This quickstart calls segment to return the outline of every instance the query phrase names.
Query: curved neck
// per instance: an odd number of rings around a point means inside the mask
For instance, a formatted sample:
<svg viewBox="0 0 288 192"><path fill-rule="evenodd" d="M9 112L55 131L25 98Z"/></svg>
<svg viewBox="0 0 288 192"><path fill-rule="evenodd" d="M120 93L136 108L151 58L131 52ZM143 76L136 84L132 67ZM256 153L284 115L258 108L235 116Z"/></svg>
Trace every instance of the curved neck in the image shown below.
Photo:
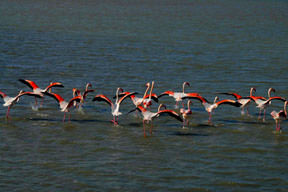
<svg viewBox="0 0 288 192"><path fill-rule="evenodd" d="M191 101L189 99L187 104L188 110L190 110Z"/></svg>
<svg viewBox="0 0 288 192"><path fill-rule="evenodd" d="M185 88L186 82L184 82L182 86L183 94L185 93Z"/></svg>
<svg viewBox="0 0 288 192"><path fill-rule="evenodd" d="M158 113L160 111L162 107L165 109L166 109L166 106L164 104L160 104L158 107Z"/></svg>
<svg viewBox="0 0 288 192"><path fill-rule="evenodd" d="M146 90L143 96L142 101L144 100L150 87L150 83L148 83L147 86Z"/></svg>
<svg viewBox="0 0 288 192"><path fill-rule="evenodd" d="M250 90L250 97L254 96L253 95L253 91L255 91L254 87L253 89L252 87Z"/></svg>
<svg viewBox="0 0 288 192"><path fill-rule="evenodd" d="M118 102L119 96L119 94L118 96L120 88L117 88L116 95L116 104Z"/></svg>
<svg viewBox="0 0 288 192"><path fill-rule="evenodd" d="M288 102L286 101L284 104L284 112L287 117L287 106Z"/></svg>
<svg viewBox="0 0 288 192"><path fill-rule="evenodd" d="M214 100L214 104L215 103L217 102L219 98L216 96Z"/></svg>
<svg viewBox="0 0 288 192"><path fill-rule="evenodd" d="M270 99L271 95L272 90L273 92L276 91L272 88L269 88L268 92L268 96Z"/></svg>
<svg viewBox="0 0 288 192"><path fill-rule="evenodd" d="M151 101L152 92L154 85L154 81L152 81L152 82L150 93L149 98Z"/></svg>

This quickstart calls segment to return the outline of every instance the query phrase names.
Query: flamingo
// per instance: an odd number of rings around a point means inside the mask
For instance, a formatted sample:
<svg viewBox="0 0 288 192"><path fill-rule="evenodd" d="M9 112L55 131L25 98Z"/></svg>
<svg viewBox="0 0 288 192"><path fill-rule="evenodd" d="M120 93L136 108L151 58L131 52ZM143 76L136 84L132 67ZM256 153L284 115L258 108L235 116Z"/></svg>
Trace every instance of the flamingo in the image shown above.
<svg viewBox="0 0 288 192"><path fill-rule="evenodd" d="M285 98L279 97L271 97L271 93L272 91L275 92L275 89L273 88L269 88L268 91L268 98L269 102L266 101L268 100L264 97L258 96L250 96L251 99L256 103L256 107L259 108L259 112L258 119L261 119L261 114L263 109L264 110L263 115L263 121L265 121L266 111L267 106L268 108L268 104L271 104L271 101L275 99L279 99L282 100ZM256 89L255 88L252 90L256 92Z"/></svg>
<svg viewBox="0 0 288 192"><path fill-rule="evenodd" d="M9 112L12 106L18 102L21 96L22 97L24 95L39 97L41 98L41 96L32 92L25 92L21 90L15 97L12 97L8 96L4 93L0 91L0 95L3 99L4 103L3 106L7 106L8 107L6 115L6 119L10 118L9 117Z"/></svg>
<svg viewBox="0 0 288 192"><path fill-rule="evenodd" d="M189 100L187 102L187 109L183 108L180 109L180 114L182 115L183 121L183 126L184 128L186 123L188 127L189 124L189 120L188 119L191 114L192 114L192 110L191 110L190 106L192 102L193 101Z"/></svg>
<svg viewBox="0 0 288 192"><path fill-rule="evenodd" d="M192 98L200 96L198 93L185 93L185 85L190 86L189 82L184 82L182 86L182 92L180 92L166 91L162 93L157 97L159 98L165 95L166 95L170 96L174 98L176 102L176 108L178 108L178 102L180 102L181 101L184 108L184 103L182 101L183 99L188 98Z"/></svg>
<svg viewBox="0 0 288 192"><path fill-rule="evenodd" d="M213 103L210 103L208 100L201 96L198 96L193 98L196 99L200 100L200 101L204 107L207 112L208 112L209 116L208 122L211 122L212 117L212 113L214 110L215 109L219 106L223 104L228 104L236 107L240 107L241 105L242 104L238 102L233 100L226 99L219 101L218 102L219 98L220 97L216 96Z"/></svg>
<svg viewBox="0 0 288 192"><path fill-rule="evenodd" d="M150 87L150 83L148 83L150 82L146 83L146 87L147 87L145 92L142 98L140 97L136 97L135 95L131 95L130 98L131 99L133 103L136 107L142 104L143 103L145 108L146 108L151 105L152 105L151 99L152 99L156 102L158 102L158 96L156 94L152 93L153 85L154 87L154 82L152 82L152 87L149 95L147 95L147 93ZM130 94L130 92L123 92L119 94L119 97L121 97L127 94ZM114 99L116 97L115 95Z"/></svg>
<svg viewBox="0 0 288 192"><path fill-rule="evenodd" d="M93 99L93 101L104 101L108 104L109 104L111 108L111 112L113 117L113 120L110 120L115 124L113 125L118 125L118 117L123 113L119 112L120 105L124 100L125 99L130 96L136 94L135 92L127 94L126 94L122 97L119 100L119 91L123 91L123 89L121 88L117 88L116 95L116 99L115 103L112 103L112 102L109 98L102 94L98 95L96 95ZM116 119L117 117L117 121Z"/></svg>
<svg viewBox="0 0 288 192"><path fill-rule="evenodd" d="M147 109L140 105L138 106L134 109L129 112L130 113L136 110L140 111L143 117L143 126L144 136L146 136L145 129L145 123L147 123L147 125L150 121L152 126L152 123L153 119L158 117L162 115L163 114L167 114L173 117L177 120L181 122L183 122L183 120L178 113L174 112L176 111L166 109L166 108L166 106L162 104L161 103L158 107L158 111L156 112L152 112L147 110ZM152 129L150 127L150 133L152 133ZM163 107L165 108L164 110L162 110L160 109Z"/></svg>
<svg viewBox="0 0 288 192"><path fill-rule="evenodd" d="M37 84L34 82L30 80L20 79L19 80L19 81L25 84L30 87L33 91L33 93L38 95L42 97L43 98L42 102L43 104L44 97L44 93L48 92L53 87L64 87L61 83L57 82L52 82L44 89L39 88ZM37 100L35 96L35 105L37 105Z"/></svg>
<svg viewBox="0 0 288 192"><path fill-rule="evenodd" d="M73 95L73 97L77 96L81 96L82 97L81 102L79 106L80 109L85 100L88 94L88 93L96 91L94 89L90 89L88 88L93 86L92 85L91 83L87 83L85 89L84 93L82 95L81 91L75 88L72 89ZM77 102L74 102L74 106L76 106Z"/></svg>
<svg viewBox="0 0 288 192"><path fill-rule="evenodd" d="M275 120L276 126L276 132L281 132L281 130L280 123L282 119L286 119L287 117L287 107L288 101L285 101L284 104L284 109L279 111L280 112L273 111L270 113L274 120Z"/></svg>
<svg viewBox="0 0 288 192"><path fill-rule="evenodd" d="M75 101L77 102L81 102L82 98L81 96L76 96L69 100L69 102L65 101L59 94L46 92L44 94L49 96L53 98L58 102L61 112L64 112L63 122L65 122L66 112L68 112L69 114L69 122L70 120L71 115L70 115L69 111L70 109L73 105Z"/></svg>
<svg viewBox="0 0 288 192"><path fill-rule="evenodd" d="M230 95L234 96L237 101L238 102L242 104L240 107L241 109L241 114L244 115L245 113L245 107L247 107L246 109L247 113L247 115L249 115L248 108L247 106L250 104L251 100L251 98L250 98L252 95L254 89L256 89L252 87L250 90L250 97L249 96L245 97L243 97L236 93L232 92L228 92L218 93L221 94Z"/></svg>

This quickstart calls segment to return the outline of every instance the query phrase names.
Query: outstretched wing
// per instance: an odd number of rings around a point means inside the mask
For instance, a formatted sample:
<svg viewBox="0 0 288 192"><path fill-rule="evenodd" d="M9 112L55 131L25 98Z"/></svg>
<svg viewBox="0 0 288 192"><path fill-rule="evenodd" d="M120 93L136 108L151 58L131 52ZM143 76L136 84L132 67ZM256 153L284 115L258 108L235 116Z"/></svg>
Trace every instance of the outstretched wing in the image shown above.
<svg viewBox="0 0 288 192"><path fill-rule="evenodd" d="M79 102L81 102L82 97L81 96L77 96L71 99L70 100L67 106L67 108L70 108L72 105L73 107L74 101Z"/></svg>
<svg viewBox="0 0 288 192"><path fill-rule="evenodd" d="M285 102L286 100L286 99L282 97L276 97L278 96L274 97L270 97L267 101L266 100L264 104L266 104L273 100L279 100Z"/></svg>
<svg viewBox="0 0 288 192"><path fill-rule="evenodd" d="M65 100L58 94L54 93L44 92L44 94L49 96L53 98L59 103Z"/></svg>
<svg viewBox="0 0 288 192"><path fill-rule="evenodd" d="M158 103L158 96L154 93L151 94L151 99L152 99L156 102ZM150 95L147 95L143 98L145 99L149 98Z"/></svg>
<svg viewBox="0 0 288 192"><path fill-rule="evenodd" d="M101 94L100 95L96 95L93 99L92 101L103 101L110 105L111 107L113 105L112 101L107 97L105 95Z"/></svg>
<svg viewBox="0 0 288 192"><path fill-rule="evenodd" d="M238 94L233 92L221 92L217 94L222 94L234 96L237 100L242 98L243 97Z"/></svg>
<svg viewBox="0 0 288 192"><path fill-rule="evenodd" d="M127 94L120 98L118 102L119 104L120 105L126 98L132 96L130 95L135 95L136 93L137 92L134 92Z"/></svg>
<svg viewBox="0 0 288 192"><path fill-rule="evenodd" d="M4 97L8 96L6 94L0 91L0 97L4 98Z"/></svg>
<svg viewBox="0 0 288 192"><path fill-rule="evenodd" d="M55 87L64 87L62 83L58 82L51 82L53 83L49 83L51 84L49 85L45 88L44 92L47 92L50 88Z"/></svg>
<svg viewBox="0 0 288 192"><path fill-rule="evenodd" d="M174 92L172 91L166 91L164 92L159 95L158 94L158 98L163 97L161 96L169 95L170 96L174 94Z"/></svg>
<svg viewBox="0 0 288 192"><path fill-rule="evenodd" d="M236 107L240 107L242 104L238 102L233 100L225 99L226 100L222 100L216 103L217 105L228 104Z"/></svg>
<svg viewBox="0 0 288 192"><path fill-rule="evenodd" d="M43 98L38 94L36 94L32 92L23 92L21 93L16 97L19 98L25 95L32 96L40 98Z"/></svg>
<svg viewBox="0 0 288 192"><path fill-rule="evenodd" d="M30 80L19 79L19 81L25 84L30 87L30 88L34 90L34 89L39 88L36 84L36 83Z"/></svg>
<svg viewBox="0 0 288 192"><path fill-rule="evenodd" d="M94 92L96 90L92 89L88 89L84 92L83 97L85 99L87 97L88 93Z"/></svg>
<svg viewBox="0 0 288 192"><path fill-rule="evenodd" d="M179 114L172 110L162 110L157 112L158 115L167 114L181 122L183 122L183 120L179 115Z"/></svg>

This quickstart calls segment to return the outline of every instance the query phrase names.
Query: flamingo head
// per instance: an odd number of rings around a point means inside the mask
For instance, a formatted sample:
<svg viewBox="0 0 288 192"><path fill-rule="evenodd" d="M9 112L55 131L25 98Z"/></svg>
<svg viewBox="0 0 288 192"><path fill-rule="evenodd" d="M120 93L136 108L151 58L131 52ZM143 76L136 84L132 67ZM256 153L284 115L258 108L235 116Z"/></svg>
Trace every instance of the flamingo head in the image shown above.
<svg viewBox="0 0 288 192"><path fill-rule="evenodd" d="M214 100L214 104L215 103L219 100L219 97L217 95Z"/></svg>
<svg viewBox="0 0 288 192"><path fill-rule="evenodd" d="M150 82L147 82L145 85L146 87L150 87Z"/></svg>
<svg viewBox="0 0 288 192"><path fill-rule="evenodd" d="M188 85L186 86L190 86L190 83L186 81L184 83L183 81L183 86Z"/></svg>
<svg viewBox="0 0 288 192"><path fill-rule="evenodd" d="M144 109L145 108L146 108L152 105L152 103L151 99L146 102L143 102Z"/></svg>
<svg viewBox="0 0 288 192"><path fill-rule="evenodd" d="M91 83L87 83L86 85L86 89L85 90L87 91L89 87L92 87L92 84Z"/></svg>

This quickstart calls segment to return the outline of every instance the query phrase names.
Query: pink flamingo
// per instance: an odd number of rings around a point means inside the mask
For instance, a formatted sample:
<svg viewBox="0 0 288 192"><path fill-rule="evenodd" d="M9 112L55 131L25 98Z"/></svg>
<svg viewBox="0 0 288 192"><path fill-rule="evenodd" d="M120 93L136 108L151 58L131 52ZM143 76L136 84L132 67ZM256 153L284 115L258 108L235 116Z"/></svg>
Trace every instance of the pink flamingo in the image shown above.
<svg viewBox="0 0 288 192"><path fill-rule="evenodd" d="M245 107L247 107L246 109L247 113L247 115L249 115L248 108L247 106L250 104L251 100L251 98L250 98L252 95L254 89L256 89L252 87L250 90L250 97L249 96L245 97L243 97L238 94L233 92L228 92L220 93L218 94L223 94L230 95L234 96L237 101L237 102L241 103L241 107L240 105L241 110L241 114L244 115L245 113Z"/></svg>
<svg viewBox="0 0 288 192"><path fill-rule="evenodd" d="M19 81L25 84L33 90L33 93L38 95L42 97L43 98L42 102L43 104L44 97L44 93L48 92L53 87L64 87L61 83L57 82L52 82L44 89L39 88L37 84L34 82L30 80L20 79L19 80ZM37 100L35 96L35 105L37 105Z"/></svg>
<svg viewBox="0 0 288 192"><path fill-rule="evenodd" d="M130 96L135 94L135 92L133 93L126 94L122 97L119 100L119 91L123 91L123 89L121 88L117 88L116 95L116 100L114 104L109 98L102 94L98 95L96 95L93 99L93 101L103 101L110 105L111 109L112 117L113 115L113 120L110 120L115 124L113 125L118 125L118 118L122 113L119 111L120 105L126 98ZM117 121L116 119L117 117Z"/></svg>
<svg viewBox="0 0 288 192"><path fill-rule="evenodd" d="M21 97L25 95L37 97L40 97L41 99L41 96L32 92L25 92L21 90L15 97L10 97L6 95L6 94L0 91L0 96L3 98L4 104L2 105L8 107L6 115L6 119L10 118L9 117L9 112L12 106L18 102L20 98Z"/></svg>
<svg viewBox="0 0 288 192"><path fill-rule="evenodd" d="M174 106L178 107L178 102L180 102L181 101L184 108L184 106L183 99L190 98L194 98L198 96L201 96L197 93L185 93L185 85L189 86L191 85L187 82L184 82L182 86L182 92L166 91L160 94L158 97L159 98L165 95L166 95L170 96L174 98L176 102L176 105Z"/></svg>
<svg viewBox="0 0 288 192"><path fill-rule="evenodd" d="M187 127L189 125L189 121L188 119L191 114L192 114L192 110L191 110L190 106L192 102L193 101L189 100L187 102L187 109L183 108L180 109L180 114L182 115L183 121L183 127L184 129L186 123Z"/></svg>
<svg viewBox="0 0 288 192"><path fill-rule="evenodd" d="M284 109L279 111L280 112L273 111L270 113L274 120L275 120L276 126L276 132L281 132L281 130L280 123L282 119L286 119L287 117L287 107L288 101L285 101L284 104Z"/></svg>
<svg viewBox="0 0 288 192"><path fill-rule="evenodd" d="M146 136L145 129L145 123L147 123L151 122L150 135L152 132L152 128L153 124L152 123L153 119L158 117L164 114L167 114L173 117L177 120L181 122L183 122L183 120L179 115L179 114L172 110L170 110L166 109L165 105L161 104L160 104L157 112L152 112L147 110L147 109L140 105L138 106L133 110L128 113L135 111L135 110L139 110L141 113L143 117L143 125L144 137ZM163 107L165 107L165 109L163 110L160 109Z"/></svg>
<svg viewBox="0 0 288 192"><path fill-rule="evenodd" d="M76 96L69 100L69 102L65 101L59 94L53 93L45 92L45 94L53 98L58 102L61 112L64 112L63 122L65 122L66 112L68 112L69 113L69 122L71 118L71 117L70 113L69 112L70 108L74 106L73 105L75 101L77 102L81 102L82 98L81 96Z"/></svg>
<svg viewBox="0 0 288 192"><path fill-rule="evenodd" d="M240 107L241 105L242 104L238 102L233 100L226 99L219 101L218 102L219 98L219 97L216 96L213 103L210 103L208 100L201 96L198 96L193 98L196 99L200 100L200 101L204 107L207 112L208 112L209 116L208 122L210 123L212 118L212 112L221 105L224 104L228 104L236 107Z"/></svg>

